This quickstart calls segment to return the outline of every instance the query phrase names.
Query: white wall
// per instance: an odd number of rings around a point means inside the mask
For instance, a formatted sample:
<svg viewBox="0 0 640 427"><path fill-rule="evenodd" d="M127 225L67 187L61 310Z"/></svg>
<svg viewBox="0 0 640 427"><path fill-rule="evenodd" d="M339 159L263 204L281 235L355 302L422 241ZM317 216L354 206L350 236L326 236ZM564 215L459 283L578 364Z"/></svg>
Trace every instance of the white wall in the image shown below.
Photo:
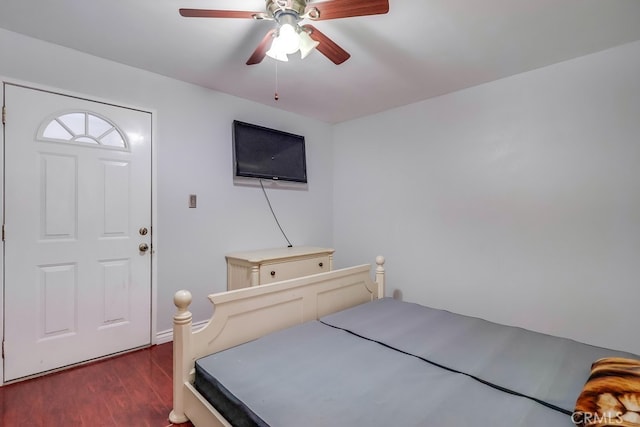
<svg viewBox="0 0 640 427"><path fill-rule="evenodd" d="M401 289L405 299L606 346L640 352L637 336L640 265L640 142L640 42L332 127L326 124L42 42L0 29L0 76L152 109L156 114L157 190L158 331L170 328L173 292L181 287L193 290L195 301L192 307L196 320L205 319L211 312L204 295L225 289L225 251L284 245L259 189L231 185L231 120L238 119L307 135L309 191L270 191L274 208L293 243L335 246L337 267L372 261L377 253L387 256L389 293ZM198 194L198 209L187 209L187 195Z"/></svg>
<svg viewBox="0 0 640 427"><path fill-rule="evenodd" d="M404 299L605 346L640 353L638 334L640 289L640 41L606 51L336 126L334 130L334 245L342 265L371 261L379 253L387 257L388 294L400 289Z"/></svg>
<svg viewBox="0 0 640 427"><path fill-rule="evenodd" d="M286 246L286 242L279 232L260 189L234 186L232 180L231 121L237 119L279 129L306 136L309 186L307 191L268 190L274 208L285 231L294 245L331 245L332 227L332 128L327 124L219 93L29 38L0 29L0 76L82 94L155 111L155 147L157 151L157 222L154 226L158 270L157 291L157 330L162 331L170 328L174 310L172 296L177 289L186 288L192 291L195 300L191 308L196 321L210 317L211 307L205 297L208 293L226 290L226 268L224 253L231 251ZM198 195L198 208L188 209L188 195L193 193Z"/></svg>

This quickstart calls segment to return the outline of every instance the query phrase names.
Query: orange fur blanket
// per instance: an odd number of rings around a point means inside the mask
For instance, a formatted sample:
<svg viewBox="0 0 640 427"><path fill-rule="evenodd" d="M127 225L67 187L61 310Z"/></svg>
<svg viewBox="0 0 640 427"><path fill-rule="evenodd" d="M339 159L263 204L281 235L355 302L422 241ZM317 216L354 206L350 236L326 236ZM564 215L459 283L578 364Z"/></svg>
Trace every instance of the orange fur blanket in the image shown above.
<svg viewBox="0 0 640 427"><path fill-rule="evenodd" d="M575 424L581 427L640 427L640 360L613 357L598 360L592 365L591 374L576 402L576 407L572 419Z"/></svg>

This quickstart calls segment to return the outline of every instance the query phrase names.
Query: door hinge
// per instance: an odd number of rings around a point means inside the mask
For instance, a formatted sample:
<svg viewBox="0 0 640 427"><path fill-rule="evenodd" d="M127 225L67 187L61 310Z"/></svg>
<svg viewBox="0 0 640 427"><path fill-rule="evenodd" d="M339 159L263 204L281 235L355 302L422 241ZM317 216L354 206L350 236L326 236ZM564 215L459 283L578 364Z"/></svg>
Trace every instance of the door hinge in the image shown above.
<svg viewBox="0 0 640 427"><path fill-rule="evenodd" d="M3 125L6 124L6 106L3 106L2 109L2 123Z"/></svg>
<svg viewBox="0 0 640 427"><path fill-rule="evenodd" d="M4 359L5 355L5 342L3 339L2 344L2 359Z"/></svg>
<svg viewBox="0 0 640 427"><path fill-rule="evenodd" d="M2 228L2 240L4 243L5 239L5 226L3 223Z"/></svg>

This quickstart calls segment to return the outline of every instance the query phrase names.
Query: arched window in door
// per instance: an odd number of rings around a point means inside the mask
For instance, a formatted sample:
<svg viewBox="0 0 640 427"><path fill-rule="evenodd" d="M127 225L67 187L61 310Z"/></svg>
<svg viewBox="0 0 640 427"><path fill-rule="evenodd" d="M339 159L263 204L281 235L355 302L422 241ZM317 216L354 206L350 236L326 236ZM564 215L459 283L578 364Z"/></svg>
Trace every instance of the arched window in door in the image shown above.
<svg viewBox="0 0 640 427"><path fill-rule="evenodd" d="M109 147L114 149L128 150L128 144L124 133L118 129L116 125L108 119L95 113L84 111L73 111L60 114L46 120L40 127L38 134L38 140L94 145L103 148Z"/></svg>

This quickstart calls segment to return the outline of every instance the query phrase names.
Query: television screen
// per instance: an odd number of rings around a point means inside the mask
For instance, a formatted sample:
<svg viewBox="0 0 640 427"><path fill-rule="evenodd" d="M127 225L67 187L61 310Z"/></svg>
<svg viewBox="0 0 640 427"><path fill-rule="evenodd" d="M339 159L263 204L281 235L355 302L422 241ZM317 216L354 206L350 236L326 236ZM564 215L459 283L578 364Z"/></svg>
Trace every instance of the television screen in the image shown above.
<svg viewBox="0 0 640 427"><path fill-rule="evenodd" d="M233 124L234 166L236 176L242 177L299 182L306 183L307 179L306 171L305 138L301 136L235 120Z"/></svg>

